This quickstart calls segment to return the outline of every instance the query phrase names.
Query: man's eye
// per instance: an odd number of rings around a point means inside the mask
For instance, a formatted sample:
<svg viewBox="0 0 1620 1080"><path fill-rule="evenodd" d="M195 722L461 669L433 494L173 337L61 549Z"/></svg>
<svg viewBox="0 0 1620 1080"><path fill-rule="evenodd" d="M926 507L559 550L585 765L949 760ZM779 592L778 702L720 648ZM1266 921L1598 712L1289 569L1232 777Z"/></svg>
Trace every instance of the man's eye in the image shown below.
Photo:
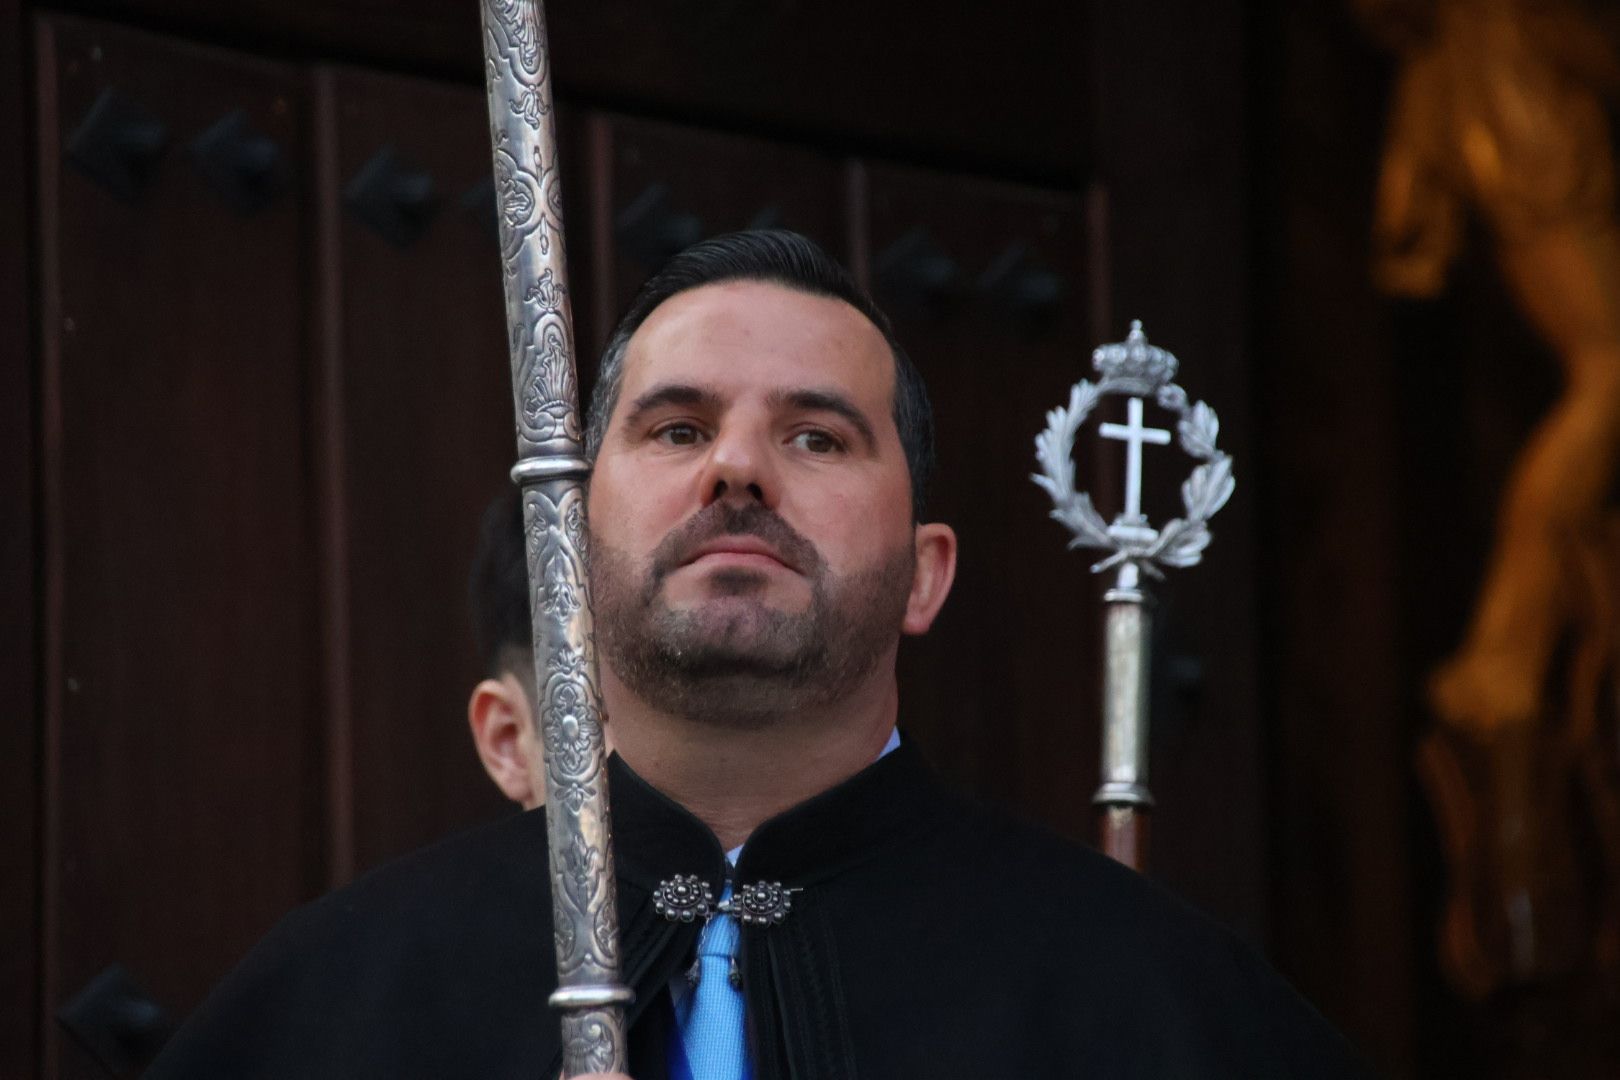
<svg viewBox="0 0 1620 1080"><path fill-rule="evenodd" d="M669 445L680 446L687 446L694 445L701 440L701 433L695 425L687 423L672 423L658 429L654 434L655 440Z"/></svg>
<svg viewBox="0 0 1620 1080"><path fill-rule="evenodd" d="M797 433L792 440L793 445L808 452L815 454L827 454L834 453L842 449L842 443L834 436L824 431L814 430Z"/></svg>

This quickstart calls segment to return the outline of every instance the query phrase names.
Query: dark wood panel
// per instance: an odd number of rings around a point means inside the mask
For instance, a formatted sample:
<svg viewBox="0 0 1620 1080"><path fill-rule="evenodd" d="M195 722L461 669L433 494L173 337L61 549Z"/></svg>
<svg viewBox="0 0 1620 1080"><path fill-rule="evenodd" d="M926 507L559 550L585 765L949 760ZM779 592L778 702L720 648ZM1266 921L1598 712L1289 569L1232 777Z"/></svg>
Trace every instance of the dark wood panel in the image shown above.
<svg viewBox="0 0 1620 1080"><path fill-rule="evenodd" d="M633 0L551 4L559 83L570 94L650 111L779 131L837 147L882 148L885 154L933 156L1075 179L1083 173L1088 144L1091 91L1086 64L1088 5L1057 0L1022 0L998 7L993 16L971 5L933 5L924 11L902 0L875 3L843 0L811 6L792 2L655 5Z"/></svg>
<svg viewBox="0 0 1620 1080"><path fill-rule="evenodd" d="M467 624L464 584L481 506L502 484L513 441L492 205L479 190L488 175L487 124L478 92L344 70L323 72L321 109L330 115L332 176L319 195L334 235L332 264L322 269L333 278L333 354L325 358L336 370L340 496L334 510L342 515L340 603L348 608L344 669L353 727L349 774L353 862L333 867L336 879L502 809L499 800L478 768L464 722L465 697L479 674ZM344 191L384 151L395 155L400 169L429 177L435 206L420 236L406 242L380 234L345 200Z"/></svg>
<svg viewBox="0 0 1620 1080"><path fill-rule="evenodd" d="M925 11L904 0L840 0L811 6L790 1L656 4L640 0L555 0L546 6L556 49L558 92L590 103L723 126L772 131L845 149L881 148L907 156L1072 180L1087 172L1092 112L1090 4L1048 0L1018 0L988 13L972 5L934 5ZM476 4L446 4L436 0L254 0L224 6L198 0L101 0L94 8L180 32L204 35L232 45L307 55L328 55L475 80L481 67ZM1138 89L1149 93L1161 70L1143 69Z"/></svg>
<svg viewBox="0 0 1620 1080"><path fill-rule="evenodd" d="M933 632L902 647L902 723L943 771L968 788L1087 841L1092 835L1089 797L1097 782L1098 612L1084 559L1065 552L1066 534L1047 518L1051 501L1027 478L1034 468L1033 441L1049 408L1067 399L1068 386L1088 370L1090 282L1086 270L1083 200L1077 196L960 180L946 175L872 166L867 175L869 276L902 341L928 381L937 416L939 471L928 517L952 524L960 537L960 561L954 590ZM1061 301L1044 311L1020 313L980 288L987 271L1016 244L1027 249L1027 270L1057 275ZM947 263L939 290L917 289L895 265L908 245Z"/></svg>
<svg viewBox="0 0 1620 1080"><path fill-rule="evenodd" d="M160 1002L182 1015L268 926L316 885L318 662L305 397L303 215L296 186L304 145L300 80L284 69L89 23L51 19L42 25L52 78L42 88L41 197L45 204L48 305L47 408L54 417L47 448L58 605L49 631L61 644L47 675L56 707L50 718L52 836L47 1009L53 1009L107 964L119 961ZM164 125L168 144L143 191L126 200L62 161L64 145L108 87ZM292 184L251 217L230 210L192 162L191 141L237 108L250 129L274 141ZM64 1052L61 1076L94 1076L86 1058Z"/></svg>
<svg viewBox="0 0 1620 1080"><path fill-rule="evenodd" d="M611 235L614 244L610 310L616 320L641 284L670 254L704 237L749 227L785 227L805 233L841 257L846 232L840 206L839 165L833 158L797 147L660 123L616 117L609 121L611 141L605 176L600 179L610 193Z"/></svg>
<svg viewBox="0 0 1620 1080"><path fill-rule="evenodd" d="M336 879L502 811L501 798L479 768L465 722L465 699L480 674L468 620L465 585L483 506L508 483L514 436L484 96L476 90L340 69L322 72L320 108L330 116L332 172L320 194L332 240L329 347L337 391L338 443L332 447L341 485L331 510L340 515L338 603L344 606L348 640L342 646L349 724L347 822L334 821L336 830L352 829L353 865L334 865ZM386 152L402 171L428 178L435 206L419 235L405 242L377 232L351 202L356 180ZM564 187L573 209L583 157L566 155ZM575 288L574 306L588 316L590 304ZM589 271L576 264L573 278L588 283Z"/></svg>
<svg viewBox="0 0 1620 1080"><path fill-rule="evenodd" d="M39 801L41 724L36 683L40 653L36 567L35 404L33 381L34 304L30 261L33 220L29 170L20 164L31 160L28 32L19 0L0 0L0 156L15 164L0 171L0 311L0 403L0 511L7 525L0 532L0 595L6 596L6 614L0 618L0 707L10 719L0 726L0 910L8 913L0 922L0 1000L9 1003L0 1013L0 1076L30 1077L36 1073L39 1029L40 860Z"/></svg>

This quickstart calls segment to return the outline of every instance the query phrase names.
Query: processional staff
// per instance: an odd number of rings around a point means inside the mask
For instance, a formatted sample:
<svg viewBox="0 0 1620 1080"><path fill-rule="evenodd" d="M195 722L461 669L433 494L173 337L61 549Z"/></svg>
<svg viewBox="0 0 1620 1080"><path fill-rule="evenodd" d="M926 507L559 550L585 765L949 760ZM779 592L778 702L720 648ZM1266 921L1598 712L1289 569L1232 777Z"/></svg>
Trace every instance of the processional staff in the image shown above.
<svg viewBox="0 0 1620 1080"><path fill-rule="evenodd" d="M1148 747L1151 599L1142 578L1163 579L1162 567L1184 568L1197 564L1211 539L1207 520L1227 502L1235 487L1230 456L1217 449L1218 417L1206 403L1191 404L1184 390L1173 382L1179 363L1172 354L1149 343L1138 320L1124 342L1101 346L1092 355L1099 382L1080 381L1071 390L1068 404L1047 413L1048 428L1036 437L1036 457L1042 471L1031 478L1054 499L1053 517L1074 533L1068 547L1101 550L1110 553L1090 568L1095 573L1115 572L1114 582L1105 594L1106 613L1102 739L1102 782L1092 800L1100 810L1101 850L1138 871L1146 867L1147 816L1154 803L1148 784ZM1103 396L1127 397L1127 424L1099 424L1100 436L1126 443L1124 507L1111 523L1105 521L1087 493L1075 491L1073 453L1076 433ZM1142 449L1147 444L1169 445L1170 431L1143 426L1147 399L1177 416L1176 438L1182 450L1199 462L1181 488L1184 515L1154 529L1141 509Z"/></svg>
<svg viewBox="0 0 1620 1080"><path fill-rule="evenodd" d="M561 1012L564 1076L627 1070L624 1009L634 995L622 982L600 692L585 560L585 486L591 466L585 457L566 270L549 52L541 0L482 0L486 74L518 446L512 478L521 486L536 671L537 713L544 758L548 845L558 986L549 1003Z"/></svg>

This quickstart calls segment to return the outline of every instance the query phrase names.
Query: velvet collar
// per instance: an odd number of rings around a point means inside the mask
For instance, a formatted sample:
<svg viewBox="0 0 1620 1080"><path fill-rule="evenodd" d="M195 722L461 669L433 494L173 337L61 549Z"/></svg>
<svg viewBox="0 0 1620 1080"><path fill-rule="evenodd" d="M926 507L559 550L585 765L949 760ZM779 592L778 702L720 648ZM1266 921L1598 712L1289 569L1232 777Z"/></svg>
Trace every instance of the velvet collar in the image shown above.
<svg viewBox="0 0 1620 1080"><path fill-rule="evenodd" d="M899 747L848 779L764 822L747 841L735 871L738 881L773 880L795 888L809 887L932 827L945 796L916 749L904 740ZM725 854L710 829L683 807L648 783L615 753L609 760L615 856L619 874L627 883L649 891L674 874L698 874L718 888L726 873Z"/></svg>

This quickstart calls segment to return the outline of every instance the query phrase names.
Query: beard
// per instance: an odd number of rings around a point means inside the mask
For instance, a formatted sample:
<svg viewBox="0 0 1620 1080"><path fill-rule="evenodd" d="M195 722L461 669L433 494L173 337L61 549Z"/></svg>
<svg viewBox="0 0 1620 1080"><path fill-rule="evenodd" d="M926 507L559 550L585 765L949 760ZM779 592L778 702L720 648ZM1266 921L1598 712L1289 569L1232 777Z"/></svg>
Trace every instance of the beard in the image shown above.
<svg viewBox="0 0 1620 1080"><path fill-rule="evenodd" d="M608 664L633 693L658 709L700 723L756 729L792 712L832 705L848 696L873 670L898 637L914 574L915 552L909 543L882 555L872 565L842 578L831 573L816 548L772 511L756 503L737 506L716 501L669 534L654 551L646 567L593 536L588 546L596 627ZM694 549L713 538L751 534L764 540L810 581L811 599L804 611L790 612L768 606L761 596L769 583L766 574L746 568L726 568L710 574L705 580L706 597L690 608L673 609L662 595L665 578L688 562Z"/></svg>

